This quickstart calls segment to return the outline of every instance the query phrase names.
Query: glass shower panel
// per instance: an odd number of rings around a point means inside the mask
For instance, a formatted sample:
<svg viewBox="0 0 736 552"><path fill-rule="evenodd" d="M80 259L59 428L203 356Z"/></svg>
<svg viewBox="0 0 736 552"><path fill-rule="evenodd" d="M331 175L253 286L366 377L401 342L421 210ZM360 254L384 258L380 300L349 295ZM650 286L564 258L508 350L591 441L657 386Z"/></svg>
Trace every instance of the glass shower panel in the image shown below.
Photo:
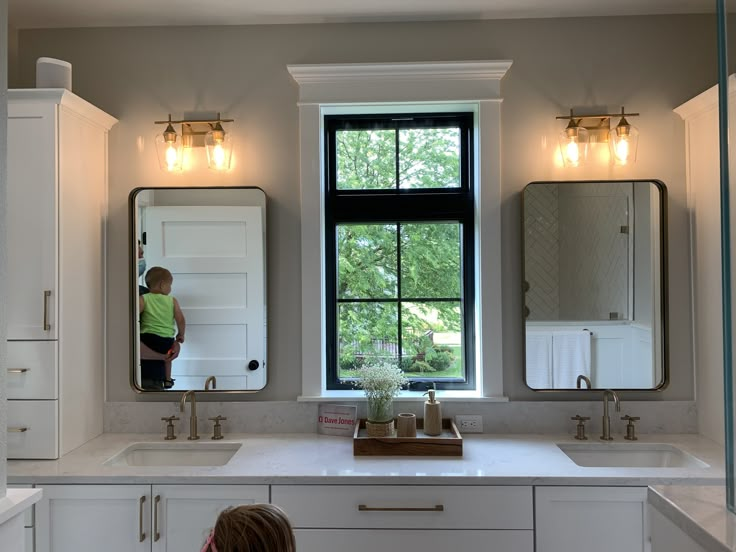
<svg viewBox="0 0 736 552"><path fill-rule="evenodd" d="M720 154L722 269L723 297L723 341L725 436L726 494L728 510L736 512L735 490L736 486L736 475L734 464L734 428L736 424L736 410L734 406L734 397L736 393L733 374L734 346L736 339L733 316L736 311L734 300L734 291L736 291L736 273L734 265L736 258L736 177L736 142L728 137L736 131L736 101L728 99L736 92L736 77L734 73L736 58L736 0L717 0L718 77Z"/></svg>

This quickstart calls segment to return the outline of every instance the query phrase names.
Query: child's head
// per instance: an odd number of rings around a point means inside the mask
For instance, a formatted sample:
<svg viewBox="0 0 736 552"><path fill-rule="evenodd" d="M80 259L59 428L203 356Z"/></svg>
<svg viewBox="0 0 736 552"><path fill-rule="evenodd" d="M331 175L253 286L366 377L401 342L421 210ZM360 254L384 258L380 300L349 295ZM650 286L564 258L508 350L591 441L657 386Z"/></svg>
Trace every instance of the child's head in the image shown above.
<svg viewBox="0 0 736 552"><path fill-rule="evenodd" d="M215 527L201 552L296 552L295 539L291 525L285 513L279 507L269 504L254 504L228 508L219 515Z"/></svg>
<svg viewBox="0 0 736 552"><path fill-rule="evenodd" d="M173 282L173 277L170 271L162 267L156 266L148 270L145 276L146 285L150 291L163 293L165 284L168 284L170 292L170 287Z"/></svg>

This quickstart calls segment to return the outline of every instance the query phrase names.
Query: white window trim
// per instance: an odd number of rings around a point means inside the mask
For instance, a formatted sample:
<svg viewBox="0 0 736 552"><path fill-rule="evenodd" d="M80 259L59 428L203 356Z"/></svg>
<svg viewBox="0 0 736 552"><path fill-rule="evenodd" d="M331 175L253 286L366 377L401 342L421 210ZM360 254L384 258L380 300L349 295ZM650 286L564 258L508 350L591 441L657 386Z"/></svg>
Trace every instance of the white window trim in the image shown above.
<svg viewBox="0 0 736 552"><path fill-rule="evenodd" d="M324 212L324 170L323 115L348 113L433 111L465 109L475 112L476 260L476 370L478 385L476 391L442 391L443 398L503 400L502 280L501 261L501 210L500 81L511 65L512 61L462 61L450 62L302 65L288 65L288 70L299 86L301 228L302 334L302 394L298 400L359 399L363 391L326 391L325 362ZM400 399L417 400L421 393L405 392Z"/></svg>

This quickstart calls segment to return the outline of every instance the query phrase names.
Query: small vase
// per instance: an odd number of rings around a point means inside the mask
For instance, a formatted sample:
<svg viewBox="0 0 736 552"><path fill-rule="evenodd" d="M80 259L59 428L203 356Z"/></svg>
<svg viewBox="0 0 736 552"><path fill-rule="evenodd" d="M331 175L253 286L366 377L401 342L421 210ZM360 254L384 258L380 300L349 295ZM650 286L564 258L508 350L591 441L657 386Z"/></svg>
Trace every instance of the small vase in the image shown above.
<svg viewBox="0 0 736 552"><path fill-rule="evenodd" d="M392 399L385 399L383 400L368 400L367 407L367 421L375 423L384 423L393 421L393 403Z"/></svg>
<svg viewBox="0 0 736 552"><path fill-rule="evenodd" d="M368 400L367 407L367 415L366 428L368 436L373 437L392 437L395 431L395 426L393 416L393 402L391 398L384 400Z"/></svg>

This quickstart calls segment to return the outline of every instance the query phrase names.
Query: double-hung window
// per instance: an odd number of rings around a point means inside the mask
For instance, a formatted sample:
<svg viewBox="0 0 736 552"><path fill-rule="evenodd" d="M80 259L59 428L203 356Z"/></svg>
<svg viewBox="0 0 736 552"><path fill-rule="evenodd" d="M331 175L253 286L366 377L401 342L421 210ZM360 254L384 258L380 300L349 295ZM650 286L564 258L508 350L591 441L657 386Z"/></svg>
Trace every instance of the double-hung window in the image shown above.
<svg viewBox="0 0 736 552"><path fill-rule="evenodd" d="M351 389L356 369L365 364L387 362L398 365L410 380L411 388L423 389L433 382L438 389L475 389L475 308L473 142L473 113L457 113L342 115L326 115L324 120L325 138L325 267L326 389Z"/></svg>

